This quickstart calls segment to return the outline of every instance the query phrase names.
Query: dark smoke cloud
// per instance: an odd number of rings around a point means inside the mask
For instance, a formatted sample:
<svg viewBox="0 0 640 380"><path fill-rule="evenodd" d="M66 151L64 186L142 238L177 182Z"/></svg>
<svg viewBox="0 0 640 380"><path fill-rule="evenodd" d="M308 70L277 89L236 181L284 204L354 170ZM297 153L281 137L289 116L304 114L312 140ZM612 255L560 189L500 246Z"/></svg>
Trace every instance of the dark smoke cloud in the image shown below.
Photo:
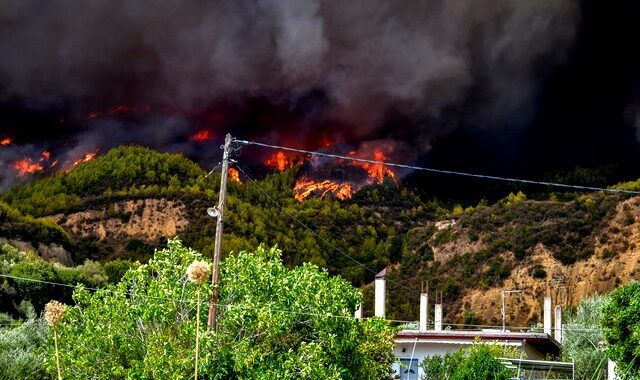
<svg viewBox="0 0 640 380"><path fill-rule="evenodd" d="M186 112L226 101L241 105L246 99L266 98L275 105L286 105L314 122L281 127L308 131L332 125L349 139L357 141L395 138L427 151L435 138L463 123L486 127L524 124L530 117L541 73L562 62L573 40L579 15L577 3L571 0L466 0L462 1L370 0L330 1L296 0L236 0L220 1L170 0L156 1L70 0L66 1L0 0L0 102L18 102L29 109L44 110L59 106L77 114L122 103L162 107L167 105ZM167 150L193 149L192 145L179 143L189 128L185 120L170 119L124 126L114 120L82 130L76 137L78 153L94 145L138 142ZM387 126L390 114L398 115L410 131L390 132ZM323 94L318 102L308 100L310 92Z"/></svg>

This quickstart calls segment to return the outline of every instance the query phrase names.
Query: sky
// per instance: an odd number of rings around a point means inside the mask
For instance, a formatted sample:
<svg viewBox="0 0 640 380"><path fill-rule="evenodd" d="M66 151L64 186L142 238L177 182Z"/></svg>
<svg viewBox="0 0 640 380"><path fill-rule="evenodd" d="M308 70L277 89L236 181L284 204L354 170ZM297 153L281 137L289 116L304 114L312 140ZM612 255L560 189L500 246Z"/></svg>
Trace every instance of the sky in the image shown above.
<svg viewBox="0 0 640 380"><path fill-rule="evenodd" d="M227 131L238 137L310 149L328 149L344 153L354 150L365 156L372 146L381 147L392 161L489 174L539 178L578 167L609 167L607 181L638 178L640 129L640 63L635 52L640 26L640 5L633 1L514 0L408 1L358 0L340 2L289 0L184 1L140 2L95 0L50 2L33 0L0 2L0 189L6 189L21 179L14 163L26 160L47 170L62 170L89 154L125 144L143 145L164 151L183 153L209 168L218 159L220 142ZM270 152L252 151L242 159L261 163ZM418 186L431 179L414 176Z"/></svg>

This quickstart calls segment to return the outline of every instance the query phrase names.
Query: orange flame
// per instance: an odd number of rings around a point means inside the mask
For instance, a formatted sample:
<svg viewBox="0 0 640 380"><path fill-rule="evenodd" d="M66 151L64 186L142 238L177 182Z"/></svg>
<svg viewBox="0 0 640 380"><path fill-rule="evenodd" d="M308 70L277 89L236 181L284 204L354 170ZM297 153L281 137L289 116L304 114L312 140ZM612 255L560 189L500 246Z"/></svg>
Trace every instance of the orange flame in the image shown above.
<svg viewBox="0 0 640 380"><path fill-rule="evenodd" d="M382 150L376 148L373 153L373 160L381 163L340 160L338 165L349 165L363 168L368 174L368 180L364 183L337 182L329 180L320 181L314 181L305 177L300 178L294 187L295 197L298 201L302 201L310 196L317 195L324 197L329 193L333 193L334 196L341 200L350 199L355 191L359 190L363 185L376 183L381 185L387 176L395 181L396 175L391 169L382 163L387 161L388 159ZM347 156L356 157L367 157L359 154L355 151L350 151Z"/></svg>
<svg viewBox="0 0 640 380"><path fill-rule="evenodd" d="M341 183L325 180L320 182L314 181L305 177L301 177L297 182L294 188L295 195L295 199L301 202L310 196L318 193L320 198L324 198L328 193L332 193L340 200L350 199L352 196L352 185L348 183Z"/></svg>
<svg viewBox="0 0 640 380"><path fill-rule="evenodd" d="M266 160L266 165L275 169L279 171L283 171L293 166L293 162L281 151L279 151L273 155L273 156Z"/></svg>
<svg viewBox="0 0 640 380"><path fill-rule="evenodd" d="M205 129L198 132L191 137L192 141L197 142L203 142L210 141L214 138L212 132L209 130Z"/></svg>
<svg viewBox="0 0 640 380"><path fill-rule="evenodd" d="M81 164L92 160L97 156L99 150L94 151L96 152L91 152L86 154L80 159L74 162L73 163L71 168L66 171L69 172L72 168L76 167Z"/></svg>
<svg viewBox="0 0 640 380"><path fill-rule="evenodd" d="M240 176L238 170L234 168L229 168L228 173L231 181L240 183Z"/></svg>
<svg viewBox="0 0 640 380"><path fill-rule="evenodd" d="M38 161L42 162L50 159L51 155L52 154L48 151L44 151L41 156L40 160Z"/></svg>
<svg viewBox="0 0 640 380"><path fill-rule="evenodd" d="M13 163L12 166L18 173L18 176L23 177L27 175L27 174L31 174L43 170L43 167L38 163L34 163L31 159L27 158Z"/></svg>
<svg viewBox="0 0 640 380"><path fill-rule="evenodd" d="M365 169L368 173L371 180L379 184L383 182L385 177L389 177L395 180L395 173L385 165L378 163L361 162L357 161L353 161L352 164L355 166L359 166ZM388 159L382 151L377 148L374 152L374 160L381 162L386 162Z"/></svg>
<svg viewBox="0 0 640 380"><path fill-rule="evenodd" d="M8 137L1 140L0 141L0 146L7 146L12 144L13 140L13 139Z"/></svg>

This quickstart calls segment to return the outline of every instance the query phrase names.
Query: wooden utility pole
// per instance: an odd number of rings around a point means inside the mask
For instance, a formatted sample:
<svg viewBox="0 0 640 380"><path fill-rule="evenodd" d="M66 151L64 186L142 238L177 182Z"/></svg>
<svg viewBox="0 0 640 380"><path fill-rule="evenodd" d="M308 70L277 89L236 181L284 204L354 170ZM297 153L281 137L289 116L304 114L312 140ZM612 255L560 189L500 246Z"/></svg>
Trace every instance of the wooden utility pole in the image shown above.
<svg viewBox="0 0 640 380"><path fill-rule="evenodd" d="M216 329L217 325L216 318L217 306L219 295L219 290L218 286L219 278L219 265L221 253L221 244L224 222L224 213L226 205L226 199L229 159L229 150L232 140L231 134L227 134L225 138L225 142L223 146L223 154L221 179L221 183L219 195L219 203L217 209L218 213L217 218L215 239L213 263L212 286L212 293L208 317L208 329Z"/></svg>

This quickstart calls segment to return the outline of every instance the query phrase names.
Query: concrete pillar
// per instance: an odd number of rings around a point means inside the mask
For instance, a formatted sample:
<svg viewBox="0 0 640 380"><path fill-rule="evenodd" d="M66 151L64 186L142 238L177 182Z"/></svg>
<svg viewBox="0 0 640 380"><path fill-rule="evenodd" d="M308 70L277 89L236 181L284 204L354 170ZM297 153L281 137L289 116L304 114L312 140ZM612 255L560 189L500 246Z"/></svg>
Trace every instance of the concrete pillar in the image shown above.
<svg viewBox="0 0 640 380"><path fill-rule="evenodd" d="M375 316L381 317L385 317L385 300L386 286L386 282L384 277L376 277L374 285L375 289Z"/></svg>
<svg viewBox="0 0 640 380"><path fill-rule="evenodd" d="M434 330L437 331L442 331L442 317L443 313L442 304L437 304L435 305L434 326Z"/></svg>
<svg viewBox="0 0 640 380"><path fill-rule="evenodd" d="M543 320L544 332L544 333L550 335L548 336L552 336L552 302L551 297L548 296L544 298Z"/></svg>
<svg viewBox="0 0 640 380"><path fill-rule="evenodd" d="M562 312L562 308L559 304L555 308L555 322L554 337L557 342L562 343L563 337L563 333Z"/></svg>
<svg viewBox="0 0 640 380"><path fill-rule="evenodd" d="M426 331L428 326L428 294L426 293L421 293L420 296L420 317L419 330L424 331Z"/></svg>
<svg viewBox="0 0 640 380"><path fill-rule="evenodd" d="M616 375L615 371L616 365L614 361L608 360L608 364L607 379L610 380L617 380L620 378Z"/></svg>
<svg viewBox="0 0 640 380"><path fill-rule="evenodd" d="M354 317L358 319L362 319L362 305L358 305L360 306L355 310Z"/></svg>

